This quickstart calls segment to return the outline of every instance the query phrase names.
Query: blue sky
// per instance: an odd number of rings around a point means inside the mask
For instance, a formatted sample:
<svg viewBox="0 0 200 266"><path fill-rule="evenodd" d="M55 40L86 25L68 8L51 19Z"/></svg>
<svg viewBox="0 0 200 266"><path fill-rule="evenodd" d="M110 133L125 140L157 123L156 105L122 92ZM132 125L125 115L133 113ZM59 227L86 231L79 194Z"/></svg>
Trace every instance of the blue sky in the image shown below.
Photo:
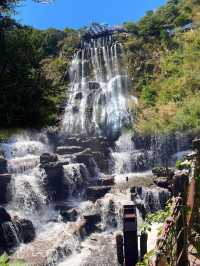
<svg viewBox="0 0 200 266"><path fill-rule="evenodd" d="M66 27L79 28L92 22L102 22L107 23L111 25L118 24L122 23L126 21L136 21L140 18L149 10L154 10L165 3L167 0L55 0L55 2L51 4L37 4L29 0L25 0L18 9L18 13L17 17L18 21L24 24L30 25L40 29L45 29L51 27L62 29Z"/></svg>

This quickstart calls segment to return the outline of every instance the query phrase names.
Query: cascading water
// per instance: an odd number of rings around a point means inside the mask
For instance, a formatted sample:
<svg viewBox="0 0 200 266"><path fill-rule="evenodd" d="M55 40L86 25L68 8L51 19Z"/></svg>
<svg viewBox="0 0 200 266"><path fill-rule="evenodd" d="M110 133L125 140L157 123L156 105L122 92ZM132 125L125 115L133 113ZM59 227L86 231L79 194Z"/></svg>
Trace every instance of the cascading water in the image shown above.
<svg viewBox="0 0 200 266"><path fill-rule="evenodd" d="M70 70L70 78L71 82L69 94L69 100L66 108L62 127L63 131L69 135L77 134L82 135L102 135L114 137L118 136L123 126L124 126L130 122L130 116L127 105L128 79L126 68L120 65L124 65L123 60L123 49L120 43L114 41L112 36L106 36L98 39L91 39L89 42L85 42L81 50L76 53L72 62Z"/></svg>
<svg viewBox="0 0 200 266"><path fill-rule="evenodd" d="M129 133L125 134L123 134L116 142L116 146L115 150L112 154L114 167L114 173L118 174L131 173L132 171L132 154L134 150L134 145L131 138L132 138L132 135Z"/></svg>
<svg viewBox="0 0 200 266"><path fill-rule="evenodd" d="M8 161L8 169L9 173L12 173L11 190L11 201L8 206L8 209L21 217L33 219L38 221L38 216L34 218L34 215L38 213L47 203L47 195L44 193L42 184L45 177L45 173L39 167L40 159L40 155L43 153L51 150L46 135L43 133L33 134L24 132L23 134L17 135L10 139L8 143L4 143L1 145L1 149L5 155Z"/></svg>
<svg viewBox="0 0 200 266"><path fill-rule="evenodd" d="M152 165L151 160L154 156L151 149L146 153L135 146L130 133L123 133L123 128L131 123L132 119L128 106L128 98L136 100L133 96L128 97L129 81L124 61L123 49L120 43L115 41L113 36L107 35L103 37L86 41L80 50L76 52L70 67L70 88L68 93L69 97L61 127L61 135L68 138L60 143L67 145L59 148L58 161L54 160L47 164L46 168L39 167L41 153L52 151L45 134L27 135L20 136L1 146L8 161L8 169L12 176L12 200L8 206L8 210L22 217L31 219L38 230L36 240L26 245L22 245L15 254L15 258L28 260L31 265L39 266L44 265L57 265L61 261L61 266L106 266L115 266L117 262L115 248L115 234L118 230L122 230L122 205L132 204L130 189L135 183L128 183L127 180L135 181L135 176L128 178L135 171L148 169ZM107 142L101 137L104 136L113 141L120 137L116 143L112 156L114 161L112 171L115 182L115 187L103 197L95 202L82 200L81 188L88 186L89 182L96 184L96 180L91 172L96 176L97 167L94 158L102 163L103 159L99 157L105 149L98 142ZM141 195L137 198L138 204L144 204L147 211L154 211L162 207L162 200L165 201L165 193L143 188ZM100 220L95 224L96 232L86 237L86 229L82 230L82 222L85 215L91 216ZM63 201L58 203L54 191L54 185L66 187ZM63 213L67 216L72 209L77 219L65 223L61 214ZM54 206L49 205L48 189L53 191L51 195L55 196ZM8 229L13 232L13 238L18 246L18 241L15 228ZM93 146L99 148L99 153L93 151ZM82 152L80 145L83 145L87 152ZM9 222L4 227L5 233L9 226ZM92 163L94 170L88 169ZM62 209L56 210L60 203ZM84 158L84 163L78 161ZM48 175L45 169L49 171Z"/></svg>

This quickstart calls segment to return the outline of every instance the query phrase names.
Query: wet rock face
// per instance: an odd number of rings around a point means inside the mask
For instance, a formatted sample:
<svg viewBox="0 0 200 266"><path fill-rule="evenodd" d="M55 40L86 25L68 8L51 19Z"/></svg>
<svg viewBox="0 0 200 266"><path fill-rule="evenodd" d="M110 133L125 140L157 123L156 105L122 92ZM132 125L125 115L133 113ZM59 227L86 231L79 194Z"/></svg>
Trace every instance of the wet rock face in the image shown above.
<svg viewBox="0 0 200 266"><path fill-rule="evenodd" d="M5 236L4 229L4 224L9 223L7 222L11 222L11 218L10 214L6 211L6 209L1 206L0 207L0 256L3 252L8 251L8 249Z"/></svg>
<svg viewBox="0 0 200 266"><path fill-rule="evenodd" d="M75 155L76 157L77 162L79 163L83 163L87 168L91 175L91 176L95 176L96 172L96 168L95 170L96 165L94 163L90 148L88 148L79 153Z"/></svg>
<svg viewBox="0 0 200 266"><path fill-rule="evenodd" d="M57 149L57 153L61 155L69 156L73 155L77 162L80 163L84 163L92 176L95 176L96 172L96 167L92 161L96 162L97 166L100 170L102 172L108 173L109 171L109 164L108 162L110 154L110 149L109 149L112 144L105 138L103 137L72 137L61 140Z"/></svg>
<svg viewBox="0 0 200 266"><path fill-rule="evenodd" d="M78 113L79 111L79 110L78 106L74 106L73 109L73 113Z"/></svg>
<svg viewBox="0 0 200 266"><path fill-rule="evenodd" d="M45 188L46 189L49 196L52 200L60 200L68 197L68 186L64 186L64 181L63 183L64 176L63 167L62 163L58 161L59 162L50 162L42 166L46 173Z"/></svg>
<svg viewBox="0 0 200 266"><path fill-rule="evenodd" d="M69 221L73 222L76 221L77 217L78 217L78 213L76 209L72 208L74 209L66 210L62 210L61 209L60 214L62 217L64 222L68 222Z"/></svg>
<svg viewBox="0 0 200 266"><path fill-rule="evenodd" d="M79 146L58 146L56 150L57 154L62 155L68 154L72 154L80 152L84 149L83 148Z"/></svg>
<svg viewBox="0 0 200 266"><path fill-rule="evenodd" d="M3 204L8 203L9 199L9 188L11 180L11 175L9 174L0 174L0 204Z"/></svg>
<svg viewBox="0 0 200 266"><path fill-rule="evenodd" d="M46 174L44 185L44 189L46 190L48 194L50 199L54 200L58 200L67 197L67 187L63 187L63 165L62 163L58 161L57 155L53 154L49 154L45 153L46 154L41 155L40 159L41 165L40 163L40 168L44 169Z"/></svg>
<svg viewBox="0 0 200 266"><path fill-rule="evenodd" d="M132 199L138 208L142 215L142 217L145 217L146 213L150 212L154 212L165 208L165 205L171 196L171 194L168 190L168 189L156 187L149 188L139 187L132 187L131 190Z"/></svg>
<svg viewBox="0 0 200 266"><path fill-rule="evenodd" d="M93 91L94 90L99 90L100 88L100 84L97 82L93 82L95 81L91 82L93 81L89 82L88 81L88 86L89 90Z"/></svg>
<svg viewBox="0 0 200 266"><path fill-rule="evenodd" d="M63 166L64 172L63 183L63 187L68 187L68 194L71 196L78 196L78 194L82 192L84 188L88 185L88 172L84 164L74 163L75 164L71 164Z"/></svg>
<svg viewBox="0 0 200 266"><path fill-rule="evenodd" d="M194 139L195 135L191 133L185 133L183 134L179 133L175 133L177 134L165 135L152 135L142 136L138 134L135 134L132 138L136 150L146 150L146 153L150 153L149 154L148 158L151 158L151 163L150 168L159 165L165 165L163 166L169 165L174 163L173 155L179 152L183 151L190 150L192 145L192 140Z"/></svg>
<svg viewBox="0 0 200 266"><path fill-rule="evenodd" d="M6 222L11 221L11 217L9 213L8 213L4 207L0 206L0 224L4 222Z"/></svg>
<svg viewBox="0 0 200 266"><path fill-rule="evenodd" d="M84 218L86 222L85 227L86 232L89 234L93 232L98 230L97 225L97 224L101 222L101 215L99 214L90 214L88 215L84 215Z"/></svg>
<svg viewBox="0 0 200 266"><path fill-rule="evenodd" d="M153 180L154 182L158 187L164 188L168 189L166 188L170 188L171 184L170 180L166 177L158 177Z"/></svg>
<svg viewBox="0 0 200 266"><path fill-rule="evenodd" d="M82 92L78 92L75 97L76 100L79 100L83 98L83 96Z"/></svg>
<svg viewBox="0 0 200 266"><path fill-rule="evenodd" d="M12 252L14 248L16 248L19 244L20 243L28 243L32 241L35 237L35 230L33 225L31 221L26 219L21 219L17 217L12 218L5 208L1 207L0 208L0 254L3 252L8 252L8 253Z"/></svg>
<svg viewBox="0 0 200 266"><path fill-rule="evenodd" d="M96 186L92 187L88 187L86 191L86 196L88 200L95 201L100 198L104 197L104 195L110 191L111 187L112 186Z"/></svg>
<svg viewBox="0 0 200 266"><path fill-rule="evenodd" d="M7 172L7 160L2 156L0 156L0 174L8 173Z"/></svg>
<svg viewBox="0 0 200 266"><path fill-rule="evenodd" d="M15 221L16 224L19 230L18 232L19 236L19 239L24 243L28 243L34 240L36 234L35 231L33 224L30 220L24 219L17 219L17 221Z"/></svg>
<svg viewBox="0 0 200 266"><path fill-rule="evenodd" d="M57 162L58 160L58 158L56 154L45 153L41 155L40 158L40 164L44 166L46 164L52 162Z"/></svg>

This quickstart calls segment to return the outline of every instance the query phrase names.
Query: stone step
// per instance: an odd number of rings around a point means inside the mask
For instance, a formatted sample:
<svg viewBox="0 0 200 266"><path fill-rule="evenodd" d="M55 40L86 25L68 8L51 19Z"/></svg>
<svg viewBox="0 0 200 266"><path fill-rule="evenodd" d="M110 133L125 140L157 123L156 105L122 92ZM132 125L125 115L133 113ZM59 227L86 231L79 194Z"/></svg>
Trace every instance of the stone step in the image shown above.
<svg viewBox="0 0 200 266"><path fill-rule="evenodd" d="M113 186L115 183L114 177L112 176L107 176L109 177L105 177L99 178L97 184L101 186Z"/></svg>
<svg viewBox="0 0 200 266"><path fill-rule="evenodd" d="M100 198L105 197L103 196L111 190L111 186L94 186L92 187L88 187L86 191L86 195L88 200L95 201Z"/></svg>
<svg viewBox="0 0 200 266"><path fill-rule="evenodd" d="M58 146L56 150L56 153L60 155L71 154L79 153L79 152L83 151L83 147L79 146Z"/></svg>

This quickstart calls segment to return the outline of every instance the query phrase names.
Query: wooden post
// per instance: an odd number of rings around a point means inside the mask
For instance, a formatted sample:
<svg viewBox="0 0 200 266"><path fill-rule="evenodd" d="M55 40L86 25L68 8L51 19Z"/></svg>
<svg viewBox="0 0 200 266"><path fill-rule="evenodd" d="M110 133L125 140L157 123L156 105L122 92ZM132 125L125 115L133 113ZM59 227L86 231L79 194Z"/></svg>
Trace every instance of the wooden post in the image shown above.
<svg viewBox="0 0 200 266"><path fill-rule="evenodd" d="M177 266L187 266L188 264L188 243L187 238L188 240L187 233L187 193L189 181L189 176L185 174L181 174L183 175L179 175L175 176L176 180L179 185L176 192L178 192L182 199L182 203L178 206L178 215L176 223L176 237L177 247L176 254Z"/></svg>
<svg viewBox="0 0 200 266"><path fill-rule="evenodd" d="M186 213L186 209L185 205L181 205L177 208L179 208L178 215L176 223L176 243L177 247L176 252L176 256L177 266L187 266L188 264L188 252L187 233L187 226Z"/></svg>
<svg viewBox="0 0 200 266"><path fill-rule="evenodd" d="M136 206L132 205L125 205L124 208L123 223L124 243L124 244L125 266L134 266L137 264L138 260L138 245L137 226L137 221Z"/></svg>
<svg viewBox="0 0 200 266"><path fill-rule="evenodd" d="M120 265L123 265L124 261L124 257L123 246L123 238L122 234L117 234L116 239L117 251L117 255L118 261Z"/></svg>
<svg viewBox="0 0 200 266"><path fill-rule="evenodd" d="M146 232L142 232L140 238L140 246L141 260L145 259L144 258L144 256L147 252L147 244L148 234Z"/></svg>

